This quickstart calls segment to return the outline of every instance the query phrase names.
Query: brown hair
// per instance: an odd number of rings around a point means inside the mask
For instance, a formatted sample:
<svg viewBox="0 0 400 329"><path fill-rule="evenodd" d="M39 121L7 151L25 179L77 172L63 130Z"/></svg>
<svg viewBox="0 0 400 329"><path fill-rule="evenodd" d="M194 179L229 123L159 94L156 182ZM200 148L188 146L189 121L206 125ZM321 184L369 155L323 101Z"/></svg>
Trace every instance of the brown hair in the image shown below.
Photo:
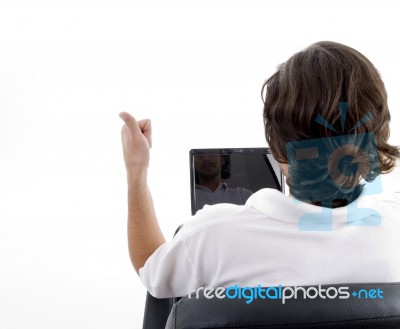
<svg viewBox="0 0 400 329"><path fill-rule="evenodd" d="M359 158L360 173L351 183L341 182L347 186L351 186L353 191L363 176L368 181L374 180L378 173L371 174L371 168L378 168L380 172L385 173L391 171L400 155L399 148L388 144L390 115L387 103L387 95L384 84L376 68L366 57L353 48L334 42L323 41L313 44L304 50L295 54L287 61L278 67L278 71L274 74L263 84L262 91L264 106L264 115L265 135L272 153L278 162L289 163L286 147L289 142L338 136L343 135L354 136L366 133L374 133L374 146L377 151L377 158ZM344 122L338 107L341 102L347 105L346 121ZM331 127L316 122L317 117L322 117ZM356 125L361 119L368 117L363 124ZM292 172L289 177L292 181ZM295 174L296 168L292 168Z"/></svg>

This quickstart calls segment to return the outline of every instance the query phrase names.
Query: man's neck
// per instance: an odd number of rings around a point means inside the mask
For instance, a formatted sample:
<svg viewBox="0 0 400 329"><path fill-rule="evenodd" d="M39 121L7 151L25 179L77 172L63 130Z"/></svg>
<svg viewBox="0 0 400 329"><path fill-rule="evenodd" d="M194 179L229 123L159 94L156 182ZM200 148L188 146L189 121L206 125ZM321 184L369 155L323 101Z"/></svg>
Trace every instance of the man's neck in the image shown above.
<svg viewBox="0 0 400 329"><path fill-rule="evenodd" d="M213 192L217 189L221 182L221 179L218 177L215 178L210 180L205 180L200 177L199 180L199 185L201 185L209 189Z"/></svg>

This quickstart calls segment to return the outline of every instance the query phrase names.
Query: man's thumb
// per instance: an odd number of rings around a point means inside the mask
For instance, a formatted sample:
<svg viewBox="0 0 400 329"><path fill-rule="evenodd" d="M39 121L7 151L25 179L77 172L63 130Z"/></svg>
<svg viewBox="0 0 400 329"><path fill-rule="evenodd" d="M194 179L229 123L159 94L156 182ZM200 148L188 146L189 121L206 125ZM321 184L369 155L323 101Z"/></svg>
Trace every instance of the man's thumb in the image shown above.
<svg viewBox="0 0 400 329"><path fill-rule="evenodd" d="M119 115L120 117L125 123L129 130L131 134L136 134L140 132L140 128L138 126L137 122L133 116L126 112L121 112Z"/></svg>

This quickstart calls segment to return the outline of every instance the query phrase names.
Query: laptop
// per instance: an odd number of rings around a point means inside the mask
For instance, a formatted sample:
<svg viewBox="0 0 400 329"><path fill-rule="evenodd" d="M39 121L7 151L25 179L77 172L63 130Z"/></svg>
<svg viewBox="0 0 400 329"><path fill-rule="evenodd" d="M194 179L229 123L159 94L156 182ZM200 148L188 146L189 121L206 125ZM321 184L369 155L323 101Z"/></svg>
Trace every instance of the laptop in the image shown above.
<svg viewBox="0 0 400 329"><path fill-rule="evenodd" d="M284 177L276 161L268 148L214 148L212 149L193 149L189 151L190 171L191 211L193 215L205 206L220 203L244 204L251 195L261 189L266 188L274 188L284 193Z"/></svg>

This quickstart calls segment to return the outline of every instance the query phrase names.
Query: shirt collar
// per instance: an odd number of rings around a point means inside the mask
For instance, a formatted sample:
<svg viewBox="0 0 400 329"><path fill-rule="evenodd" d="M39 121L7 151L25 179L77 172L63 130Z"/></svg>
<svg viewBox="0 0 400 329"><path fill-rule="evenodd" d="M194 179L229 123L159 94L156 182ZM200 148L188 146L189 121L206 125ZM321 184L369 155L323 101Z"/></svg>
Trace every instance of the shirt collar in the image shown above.
<svg viewBox="0 0 400 329"><path fill-rule="evenodd" d="M302 218L312 218L310 215L314 214L317 221L326 223L333 220L351 225L367 225L360 222L365 218L373 218L374 215L379 213L381 206L376 197L372 196L365 197L363 194L350 205L333 209L321 207L303 202L293 197L290 197L275 189L266 188L260 190L255 193L247 200L246 205L251 207L264 214L279 221L289 222L299 224ZM357 224L352 224L348 219L359 223Z"/></svg>
<svg viewBox="0 0 400 329"><path fill-rule="evenodd" d="M226 182L221 182L218 186L216 190L215 189L214 193L221 190L226 190L228 187ZM195 188L198 189L206 191L211 191L210 189L204 186L199 184L195 184Z"/></svg>

